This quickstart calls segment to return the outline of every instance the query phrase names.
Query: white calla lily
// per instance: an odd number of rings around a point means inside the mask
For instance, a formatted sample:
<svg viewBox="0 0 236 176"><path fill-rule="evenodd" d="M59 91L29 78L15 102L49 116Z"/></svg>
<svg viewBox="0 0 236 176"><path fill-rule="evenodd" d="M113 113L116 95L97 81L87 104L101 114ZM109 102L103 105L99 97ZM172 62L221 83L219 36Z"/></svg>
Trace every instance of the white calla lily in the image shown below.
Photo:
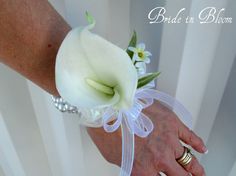
<svg viewBox="0 0 236 176"><path fill-rule="evenodd" d="M89 26L76 28L70 31L62 43L59 49L56 60L56 87L63 99L75 106L83 108L100 108L112 106L118 109L125 109L130 108L133 104L134 95L137 87L137 72L130 58L126 52L120 48L99 36L89 31L91 25Z"/></svg>

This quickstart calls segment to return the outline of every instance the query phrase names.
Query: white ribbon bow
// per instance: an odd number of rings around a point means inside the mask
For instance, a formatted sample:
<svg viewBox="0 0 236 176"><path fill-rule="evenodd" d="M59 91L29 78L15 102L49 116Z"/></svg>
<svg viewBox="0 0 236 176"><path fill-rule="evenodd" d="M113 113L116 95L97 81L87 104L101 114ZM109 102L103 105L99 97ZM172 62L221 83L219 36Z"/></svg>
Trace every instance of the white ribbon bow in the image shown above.
<svg viewBox="0 0 236 176"><path fill-rule="evenodd" d="M117 130L121 125L122 129L122 159L120 176L130 176L132 170L134 157L134 134L140 137L147 137L152 131L154 127L152 121L141 111L144 109L153 104L154 100L158 100L166 105L190 128L192 127L191 120L191 115L185 108L185 107L174 98L167 94L151 88L155 87L154 86L154 82L150 84L137 90L135 95L133 107L128 110L116 110L112 108L108 108L105 112L103 116L103 127L106 132L113 132ZM108 123L115 119L113 125Z"/></svg>

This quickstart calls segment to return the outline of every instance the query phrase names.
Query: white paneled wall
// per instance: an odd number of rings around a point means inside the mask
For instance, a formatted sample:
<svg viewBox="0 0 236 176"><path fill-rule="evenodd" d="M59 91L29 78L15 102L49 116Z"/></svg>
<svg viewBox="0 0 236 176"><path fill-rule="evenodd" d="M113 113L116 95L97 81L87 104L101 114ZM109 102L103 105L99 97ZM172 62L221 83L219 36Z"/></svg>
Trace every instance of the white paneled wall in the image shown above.
<svg viewBox="0 0 236 176"><path fill-rule="evenodd" d="M21 167L16 164L16 165L11 164L10 166L14 168L13 171L17 171L17 168L21 168L23 171L16 174L25 175L33 175L35 176L44 174L46 176L50 175L50 169L48 163L47 156L45 152L44 147L39 129L32 106L31 97L30 97L26 81L22 76L20 76L5 66L1 65L0 74L0 80L1 84L0 89L0 109L5 125L6 132L8 132L4 134L9 134L9 141L12 144L13 148L16 152L15 158L18 157L20 162Z"/></svg>
<svg viewBox="0 0 236 176"><path fill-rule="evenodd" d="M201 105L201 107L196 125L196 131L203 137L206 142L210 134L213 126L215 122L216 115L222 99L232 67L235 60L236 54L236 23L231 24L223 25L221 31L214 54L214 60L212 64L206 86ZM236 2L233 0L229 0L227 6L226 16L230 16L234 19L236 19L236 15L235 10Z"/></svg>
<svg viewBox="0 0 236 176"><path fill-rule="evenodd" d="M185 47L185 41L188 24L182 23L177 25L175 24L164 24L163 27L163 32L161 38L161 45L159 66L158 69L162 72L160 77L158 80L158 87L159 89L168 93L172 95L172 96L176 96L176 94L178 83L181 63L182 63L184 47ZM178 10L184 7L186 8L186 16L187 14L188 16L191 5L191 1L187 0L178 0L174 2L167 0L165 8L169 10L166 13L167 16L172 16L178 12ZM153 24L156 25L158 24Z"/></svg>
<svg viewBox="0 0 236 176"><path fill-rule="evenodd" d="M17 153L17 149L14 145L10 135L6 126L6 124L1 114L0 115L0 156L1 172L8 176L15 176L13 175L25 176L25 173L21 162Z"/></svg>
<svg viewBox="0 0 236 176"><path fill-rule="evenodd" d="M5 176L4 172L1 166L0 167L0 176Z"/></svg>
<svg viewBox="0 0 236 176"><path fill-rule="evenodd" d="M229 176L235 176L236 170L236 162L235 162L230 172Z"/></svg>
<svg viewBox="0 0 236 176"><path fill-rule="evenodd" d="M236 146L236 140L235 136L236 128L236 107L235 109L236 101L236 92L235 94L236 86L236 62L234 62L229 78L227 81L227 83L219 108L217 112L215 121L212 127L211 133L210 133L207 144L209 149L208 155L202 158L202 162L206 167L208 175L228 175L234 164L236 160L236 154L235 150Z"/></svg>
<svg viewBox="0 0 236 176"><path fill-rule="evenodd" d="M193 115L193 124L195 125L198 117L206 87L210 73L213 62L215 58L215 54L221 30L222 25L213 23L205 25L197 22L188 25L182 59L179 75L176 96L179 100L183 102ZM205 8L209 4L213 4L217 7L225 7L227 2L228 1L222 0L217 1L213 0L209 0L207 1L192 1L192 4L190 12L190 16L194 17L197 19L200 11ZM187 85L192 86L189 88Z"/></svg>

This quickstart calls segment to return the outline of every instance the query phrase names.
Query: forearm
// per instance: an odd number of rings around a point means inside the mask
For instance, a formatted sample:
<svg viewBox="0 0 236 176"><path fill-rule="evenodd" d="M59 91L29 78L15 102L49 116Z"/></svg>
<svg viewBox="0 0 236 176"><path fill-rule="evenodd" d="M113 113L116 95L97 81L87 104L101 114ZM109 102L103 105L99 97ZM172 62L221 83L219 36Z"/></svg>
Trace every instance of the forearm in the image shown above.
<svg viewBox="0 0 236 176"><path fill-rule="evenodd" d="M12 68L35 83L51 94L58 95L55 85L55 60L58 49L62 41L70 29L69 25L64 20L50 5L47 0L0 0L0 61Z"/></svg>
<svg viewBox="0 0 236 176"><path fill-rule="evenodd" d="M55 84L55 63L56 55L62 41L70 29L69 25L64 20L50 5L46 0L4 0L0 0L0 61L12 68L32 81L51 94L58 95ZM101 146L99 140L106 136L102 129L90 129L89 133L98 144L96 145ZM96 139L96 135L101 137Z"/></svg>

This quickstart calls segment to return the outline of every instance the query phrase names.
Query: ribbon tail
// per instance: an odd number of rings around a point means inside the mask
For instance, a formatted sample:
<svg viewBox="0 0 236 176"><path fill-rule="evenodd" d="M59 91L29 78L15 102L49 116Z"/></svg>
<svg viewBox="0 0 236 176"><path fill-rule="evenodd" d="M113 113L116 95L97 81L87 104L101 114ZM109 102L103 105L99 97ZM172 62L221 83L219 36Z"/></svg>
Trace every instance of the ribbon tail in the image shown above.
<svg viewBox="0 0 236 176"><path fill-rule="evenodd" d="M152 96L153 98L162 102L168 106L180 119L181 120L182 120L191 130L193 125L192 123L192 119L191 114L178 100L171 96L163 92L157 90L153 90L149 89L144 91L150 95L148 96Z"/></svg>
<svg viewBox="0 0 236 176"><path fill-rule="evenodd" d="M121 126L122 130L122 156L121 169L120 176L130 176L132 171L134 158L134 133L130 130L125 114L123 118L122 117L122 122Z"/></svg>

